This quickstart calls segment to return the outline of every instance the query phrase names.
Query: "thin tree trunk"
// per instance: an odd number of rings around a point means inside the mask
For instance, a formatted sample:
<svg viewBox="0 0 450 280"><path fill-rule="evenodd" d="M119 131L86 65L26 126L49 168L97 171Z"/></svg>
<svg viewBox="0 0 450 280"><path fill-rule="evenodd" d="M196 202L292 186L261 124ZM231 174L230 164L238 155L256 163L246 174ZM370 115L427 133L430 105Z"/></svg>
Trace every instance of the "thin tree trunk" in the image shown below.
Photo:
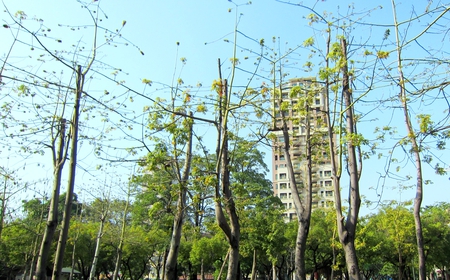
<svg viewBox="0 0 450 280"><path fill-rule="evenodd" d="M172 232L172 236L165 268L165 280L174 280L178 279L177 272L177 261L181 237L182 231L183 221L185 213L186 205L186 196L192 158L192 141L193 135L192 131L193 127L192 117L189 121L188 133L188 137L186 151L185 161L183 169L183 174L178 179L180 188L178 193L177 210L174 219ZM179 160L176 157L175 160ZM192 113L189 114L192 116Z"/></svg>
<svg viewBox="0 0 450 280"><path fill-rule="evenodd" d="M46 269L48 264L48 260L50 253L51 245L56 229L58 222L58 206L60 190L61 180L62 171L65 160L64 156L65 136L65 119L61 119L59 125L59 142L57 150L54 156L54 178L52 195L46 228L44 234L41 244L39 252L38 259L36 267L36 280L45 280L47 277L46 273Z"/></svg>
<svg viewBox="0 0 450 280"><path fill-rule="evenodd" d="M81 94L83 90L84 80L84 75L81 70L81 66L79 64L77 71L77 80L76 95L71 128L71 147L69 179L66 194L64 211L63 216L62 228L60 234L57 248L55 256L55 262L54 264L52 280L59 280L63 264L64 254L68 237L68 233L70 225L71 214L75 183L77 159L77 155L79 124Z"/></svg>
<svg viewBox="0 0 450 280"><path fill-rule="evenodd" d="M275 263L272 263L272 280L277 280L276 266Z"/></svg>
<svg viewBox="0 0 450 280"><path fill-rule="evenodd" d="M329 87L330 83L327 77L326 82L326 90L327 96L325 109L327 113L326 118L328 130L330 156L332 167L335 198L335 204L337 224L337 230L340 242L343 247L348 275L349 280L360 280L360 272L354 244L355 240L356 228L361 200L359 192L359 182L360 172L358 169L355 143L353 143L353 139L356 134L353 112L352 93L349 79L347 61L347 45L345 39L341 39L341 47L342 55L341 60L336 63L341 63L342 81L342 97L343 101L346 124L344 126L342 119L344 115L340 113L339 128L340 131L345 131L347 137L346 142L347 158L347 167L350 178L349 201L349 206L346 218L342 212L341 188L340 183L343 163L342 154L337 155L336 151L335 136L329 103ZM328 38L327 45L327 53L329 52L330 38ZM329 63L328 57L326 62L328 67Z"/></svg>
<svg viewBox="0 0 450 280"><path fill-rule="evenodd" d="M219 273L217 277L217 279L221 279L222 277L223 271L226 264L228 260L230 252L230 250L228 250L224 260L220 269Z"/></svg>
<svg viewBox="0 0 450 280"><path fill-rule="evenodd" d="M204 267L203 259L202 257L201 264L201 280L205 280L205 276ZM197 279L196 274L195 276L195 280Z"/></svg>
<svg viewBox="0 0 450 280"><path fill-rule="evenodd" d="M100 225L96 240L96 244L94 256L91 269L89 276L89 280L95 280L96 276L96 272L100 251L100 247L101 239L103 235L103 231L106 218L108 209L102 213L102 215L100 221Z"/></svg>
<svg viewBox="0 0 450 280"><path fill-rule="evenodd" d="M356 254L355 241L356 229L361 201L359 190L359 182L360 174L357 163L356 146L353 139L356 134L353 111L352 91L350 88L350 83L347 62L347 44L345 39L341 39L341 43L342 57L345 61L342 68L343 82L343 90L342 91L345 111L347 142L347 160L348 164L347 168L349 172L350 180L349 201L350 205L347 214L347 218L344 225L343 221L344 217L339 212L338 217L338 231L341 243L344 249L348 274L350 279L360 280L360 274L358 262Z"/></svg>
<svg viewBox="0 0 450 280"><path fill-rule="evenodd" d="M424 246L422 225L420 211L423 198L423 174L421 164L420 148L417 142L417 136L414 131L409 112L408 98L406 92L404 75L402 69L402 56L401 54L402 48L400 44L400 40L398 27L399 25L397 21L395 0L392 0L392 2L397 49L397 59L399 78L399 88L400 86L399 98L401 102L404 115L404 119L407 132L407 137L411 142L411 150L414 158L416 171L416 193L413 210L415 225L417 246L419 265L419 280L426 280L426 260Z"/></svg>
<svg viewBox="0 0 450 280"><path fill-rule="evenodd" d="M305 145L306 166L305 170L306 177L304 191L304 201L301 200L297 185L297 181L295 177L293 165L290 153L290 138L286 118L282 109L280 111L283 126L282 129L284 141L283 151L287 164L287 171L290 187L297 216L298 228L296 239L295 254L295 280L306 280L305 254L306 248L306 242L309 230L312 206L312 179L311 136L308 98L305 97L305 103L304 105L306 110L305 123ZM282 99L278 107L281 108ZM280 82L280 95L282 90Z"/></svg>
<svg viewBox="0 0 450 280"><path fill-rule="evenodd" d="M229 246L229 258L227 276L227 280L238 280L239 254L240 226L230 185L230 177L228 147L228 131L227 124L230 111L229 107L230 97L228 89L227 79L221 80L220 63L219 59L219 73L221 85L218 93L219 105L218 139L216 152L217 158L216 173L218 178L215 190L215 209L216 221L226 236ZM225 208L229 222L228 222L222 209Z"/></svg>
<svg viewBox="0 0 450 280"><path fill-rule="evenodd" d="M113 280L117 280L119 276L119 272L121 267L121 263L123 250L123 245L125 236L126 226L126 220L128 213L129 204L130 196L130 190L128 190L127 199L122 220L122 224L119 242L117 249L117 254L116 258L115 269L113 275Z"/></svg>
<svg viewBox="0 0 450 280"><path fill-rule="evenodd" d="M252 268L251 276L251 280L256 280L257 273L256 268L256 249L254 249L253 255Z"/></svg>
<svg viewBox="0 0 450 280"><path fill-rule="evenodd" d="M34 241L33 250L33 254L30 267L30 271L28 277L29 280L31 280L34 278L36 266L36 259L38 252L39 240L40 240L39 236L41 233L41 223L39 223L38 226L37 232ZM43 206L40 215L40 217L39 221L42 221L43 219L44 211ZM26 277L26 274L23 275Z"/></svg>

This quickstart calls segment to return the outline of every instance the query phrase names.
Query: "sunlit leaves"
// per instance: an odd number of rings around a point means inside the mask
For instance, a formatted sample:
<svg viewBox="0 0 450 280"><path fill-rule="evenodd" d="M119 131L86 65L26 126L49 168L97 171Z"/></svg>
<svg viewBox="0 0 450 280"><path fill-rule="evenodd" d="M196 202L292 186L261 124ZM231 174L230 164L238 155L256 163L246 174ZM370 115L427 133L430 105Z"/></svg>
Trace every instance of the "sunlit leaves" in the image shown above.
<svg viewBox="0 0 450 280"><path fill-rule="evenodd" d="M419 114L418 116L417 114L418 123L419 121L420 131L422 133L426 133L432 128L433 122L431 119L431 116L427 114Z"/></svg>
<svg viewBox="0 0 450 280"><path fill-rule="evenodd" d="M206 113L207 111L207 106L206 108L205 104L200 104L198 105L197 106L196 111L200 113Z"/></svg>
<svg viewBox="0 0 450 280"><path fill-rule="evenodd" d="M303 42L303 46L305 47L309 47L313 45L314 43L314 39L315 38L311 37L307 39Z"/></svg>
<svg viewBox="0 0 450 280"><path fill-rule="evenodd" d="M20 19L22 20L27 18L27 16L24 11L19 11L21 10L17 11L14 15L15 17Z"/></svg>
<svg viewBox="0 0 450 280"><path fill-rule="evenodd" d="M366 56L372 55L374 53L370 51L366 49L367 50L365 50L363 55Z"/></svg>
<svg viewBox="0 0 450 280"><path fill-rule="evenodd" d="M390 52L386 51L383 51L381 50L377 52L377 57L380 59L387 59L389 56Z"/></svg>
<svg viewBox="0 0 450 280"><path fill-rule="evenodd" d="M222 95L222 81L220 80L214 80L212 83L211 87L211 91L215 91L220 95Z"/></svg>
<svg viewBox="0 0 450 280"><path fill-rule="evenodd" d="M309 20L308 24L311 26L314 23L318 22L319 20L318 16L316 14L312 13L308 15L307 18Z"/></svg>
<svg viewBox="0 0 450 280"><path fill-rule="evenodd" d="M441 175L445 175L447 174L447 170L438 163L437 163L434 168L436 174Z"/></svg>
<svg viewBox="0 0 450 280"><path fill-rule="evenodd" d="M17 92L19 96L28 96L30 92L30 89L26 86L23 84L22 84L17 87Z"/></svg>
<svg viewBox="0 0 450 280"><path fill-rule="evenodd" d="M147 84L145 85L151 86L152 85L152 81L148 79L144 78L143 80L142 78L142 83Z"/></svg>

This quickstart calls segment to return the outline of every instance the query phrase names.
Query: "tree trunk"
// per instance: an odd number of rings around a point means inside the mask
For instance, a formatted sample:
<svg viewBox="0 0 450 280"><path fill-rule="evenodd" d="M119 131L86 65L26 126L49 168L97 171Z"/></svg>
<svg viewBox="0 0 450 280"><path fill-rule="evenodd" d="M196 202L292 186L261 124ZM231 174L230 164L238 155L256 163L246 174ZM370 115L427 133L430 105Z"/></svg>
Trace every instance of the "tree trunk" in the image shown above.
<svg viewBox="0 0 450 280"><path fill-rule="evenodd" d="M272 263L272 280L277 280L276 266L275 263Z"/></svg>
<svg viewBox="0 0 450 280"><path fill-rule="evenodd" d="M192 158L192 141L193 135L192 130L193 126L192 119L189 121L188 134L188 140L187 140L185 161L183 169L183 174L178 179L180 189L178 193L177 210L174 218L171 241L165 267L165 280L174 280L178 279L177 270L177 261L181 237L182 231L183 221L185 213L186 205L186 196ZM176 157L175 160L179 160ZM192 116L192 113L189 114Z"/></svg>
<svg viewBox="0 0 450 280"><path fill-rule="evenodd" d="M126 220L128 212L130 196L130 192L128 192L127 197L127 199L122 220L122 224L119 242L117 249L117 253L115 267L113 275L113 280L115 280L119 279L119 273L121 266L123 245L125 236L126 226Z"/></svg>
<svg viewBox="0 0 450 280"><path fill-rule="evenodd" d="M336 63L341 63L342 81L342 98L344 103L345 113L345 131L346 135L347 167L350 179L349 200L349 206L346 219L342 212L342 206L340 180L343 167L342 157L336 154L335 134L333 130L333 124L331 120L329 104L329 80L326 81L327 90L326 107L326 118L328 130L330 156L332 167L335 198L337 225L337 229L340 242L343 247L344 251L348 276L348 280L360 280L360 275L355 246L354 244L355 240L356 228L361 201L359 190L359 182L360 172L358 168L356 152L356 145L353 139L356 134L356 125L354 121L353 110L352 93L350 85L347 62L347 44L345 39L341 39L341 47L342 55L341 60ZM327 51L328 53L330 40L328 38Z"/></svg>
<svg viewBox="0 0 450 280"><path fill-rule="evenodd" d="M201 273L200 271L201 275L201 280L205 280L204 266L203 259L201 261ZM195 280L197 279L196 274L195 276Z"/></svg>
<svg viewBox="0 0 450 280"><path fill-rule="evenodd" d="M402 69L402 54L401 56L402 49L398 29L399 23L397 22L395 2L396 1L392 0L395 29L397 49L397 59L399 78L399 82L398 84L400 89L399 96L400 102L401 102L404 115L404 119L407 132L407 137L411 142L411 150L414 159L416 171L416 193L413 210L415 225L419 265L419 280L426 280L426 260L424 246L422 225L420 211L423 198L423 174L421 164L420 146L417 142L417 136L414 131L409 112L408 98L405 86L406 81Z"/></svg>
<svg viewBox="0 0 450 280"><path fill-rule="evenodd" d="M102 216L100 220L100 225L96 240L96 244L94 256L91 269L89 276L89 280L95 280L96 274L97 265L100 253L100 247L101 239L103 235L103 231L106 218L107 214L107 211L106 211L102 213Z"/></svg>
<svg viewBox="0 0 450 280"><path fill-rule="evenodd" d="M43 280L47 279L46 270L50 253L51 245L53 238L58 222L58 206L62 171L65 160L64 155L65 123L65 119L61 119L59 126L59 145L53 159L54 165L54 178L52 196L47 222L46 228L44 234L41 244L36 267L36 280Z"/></svg>
<svg viewBox="0 0 450 280"><path fill-rule="evenodd" d="M253 256L252 267L251 276L251 280L256 280L257 273L256 268L256 249L254 249Z"/></svg>
<svg viewBox="0 0 450 280"><path fill-rule="evenodd" d="M228 152L228 132L227 123L230 112L229 105L229 101L230 95L228 91L227 79L222 80L220 77L221 86L218 93L219 107L218 138L216 152L217 159L216 172L218 178L215 190L215 209L216 221L226 236L229 246L229 258L227 275L226 280L237 280L238 275L239 259L240 226L231 189L230 182L229 157ZM229 222L228 222L222 209L225 208ZM219 61L219 74L220 72L220 59Z"/></svg>
<svg viewBox="0 0 450 280"><path fill-rule="evenodd" d="M290 153L290 138L286 119L283 110L280 109L280 113L282 120L282 129L284 141L283 150L287 165L287 172L289 180L290 188L297 216L298 226L295 251L295 280L306 280L305 254L306 248L306 242L308 235L310 224L312 205L312 176L311 141L311 133L308 98L305 95L305 100L304 105L306 110L305 121L305 154L306 158L305 165L305 171L306 177L304 183L304 201L301 200L297 185L297 181L295 177L293 164ZM282 99L278 107L281 108ZM280 95L282 89L280 83Z"/></svg>
<svg viewBox="0 0 450 280"><path fill-rule="evenodd" d="M218 279L222 279L222 276L224 268L227 262L229 257L230 251L228 250L224 260L223 261L223 262L218 275L217 278Z"/></svg>
<svg viewBox="0 0 450 280"><path fill-rule="evenodd" d="M59 237L54 266L52 280L59 280L63 264L64 254L67 241L72 209L72 204L74 192L76 172L78 139L81 96L83 90L84 80L84 75L81 70L81 66L79 64L77 71L77 81L76 94L73 117L71 127L71 147L69 179L66 194L64 211L63 216L62 228Z"/></svg>
<svg viewBox="0 0 450 280"><path fill-rule="evenodd" d="M347 63L347 44L345 39L341 39L341 43L342 57L345 61L342 68L343 82L343 91L342 89L344 104L346 121L347 147L348 158L347 160L348 164L347 168L349 173L350 179L349 202L350 203L345 224L343 224L343 217L340 212L338 215L338 232L345 254L347 269L350 279L360 280L360 274L354 241L355 242L356 229L361 201L359 190L359 183L360 173L358 169L356 150L356 145L353 139L356 133L353 111L354 111L352 96L352 91L350 88L350 81Z"/></svg>

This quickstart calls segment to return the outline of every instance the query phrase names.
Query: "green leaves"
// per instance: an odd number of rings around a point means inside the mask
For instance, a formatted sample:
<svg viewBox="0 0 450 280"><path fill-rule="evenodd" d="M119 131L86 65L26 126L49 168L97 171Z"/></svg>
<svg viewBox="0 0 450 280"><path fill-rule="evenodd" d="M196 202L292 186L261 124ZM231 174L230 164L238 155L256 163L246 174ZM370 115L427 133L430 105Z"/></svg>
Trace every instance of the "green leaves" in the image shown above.
<svg viewBox="0 0 450 280"><path fill-rule="evenodd" d="M431 121L431 116L427 114L419 114L418 116L417 114L418 123L419 121L420 131L422 133L427 133L431 130L433 125L433 121Z"/></svg>
<svg viewBox="0 0 450 280"><path fill-rule="evenodd" d="M152 81L148 79L144 79L146 78L142 79L142 83L147 84L145 85L151 86L152 85Z"/></svg>
<svg viewBox="0 0 450 280"><path fill-rule="evenodd" d="M377 52L377 57L380 59L387 59L389 56L390 52L386 51L381 51L381 50Z"/></svg>
<svg viewBox="0 0 450 280"><path fill-rule="evenodd" d="M313 37L311 37L307 39L303 42L302 46L303 45L305 47L309 47L315 44L313 43L315 42Z"/></svg>

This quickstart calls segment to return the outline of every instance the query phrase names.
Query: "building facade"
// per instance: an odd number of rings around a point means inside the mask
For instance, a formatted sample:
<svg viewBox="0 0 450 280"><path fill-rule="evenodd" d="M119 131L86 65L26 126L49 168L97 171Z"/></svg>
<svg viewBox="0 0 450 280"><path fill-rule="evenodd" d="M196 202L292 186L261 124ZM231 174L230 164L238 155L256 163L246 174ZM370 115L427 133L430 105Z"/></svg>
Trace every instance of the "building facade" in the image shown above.
<svg viewBox="0 0 450 280"><path fill-rule="evenodd" d="M328 137L325 115L325 96L322 86L312 78L296 78L283 85L281 91L272 94L273 113L275 117L273 133L276 134L272 150L272 177L274 195L280 198L285 208L286 221L296 219L296 213L293 201L286 160L283 152L284 142L282 128L282 116L284 116L289 131L290 145L290 153L298 190L302 196L307 171L306 156L306 124L310 126L310 140L313 144L312 153L312 208L323 207L331 207L334 203L334 190L332 178L331 163L329 156ZM309 112L304 111L305 97L309 97ZM306 118L310 119L306 123Z"/></svg>

